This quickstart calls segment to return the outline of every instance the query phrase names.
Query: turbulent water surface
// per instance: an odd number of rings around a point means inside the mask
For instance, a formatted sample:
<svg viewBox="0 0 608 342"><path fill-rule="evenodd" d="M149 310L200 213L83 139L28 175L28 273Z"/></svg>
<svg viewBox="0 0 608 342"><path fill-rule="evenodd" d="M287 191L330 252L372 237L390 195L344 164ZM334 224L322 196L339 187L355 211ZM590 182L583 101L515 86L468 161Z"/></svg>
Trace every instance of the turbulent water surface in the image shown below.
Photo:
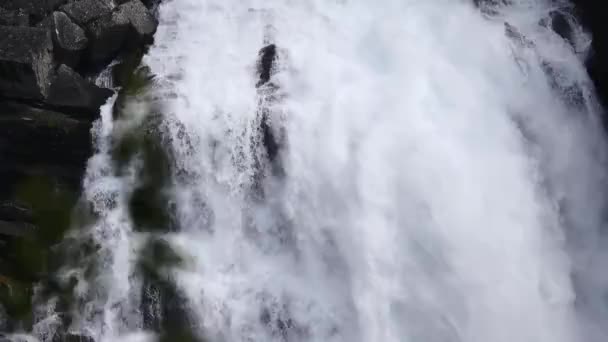
<svg viewBox="0 0 608 342"><path fill-rule="evenodd" d="M96 128L98 152L90 161L84 194L98 216L86 231L98 247L93 273L81 266L66 267L65 275L79 277L71 331L103 341L146 341L172 329L189 329L190 338L212 341L282 341L569 342L606 341L605 261L603 228L605 153L597 106L583 64L589 44L589 38L568 15L573 34L566 40L551 29L550 13L568 4L545 1L519 0L510 5L481 10L467 0L164 0L160 8L160 25L155 44L143 60L155 77L146 94L121 103L123 117L113 121L110 102ZM140 127L153 133L169 167L151 165L140 151L121 164L112 160L112 143ZM149 173L169 219L146 224L156 229L139 229L128 200L146 178ZM154 277L141 271L140 256L154 240L153 256L172 254L181 262L157 263ZM58 321L50 302L40 308L46 318L37 324L33 335L45 341Z"/></svg>

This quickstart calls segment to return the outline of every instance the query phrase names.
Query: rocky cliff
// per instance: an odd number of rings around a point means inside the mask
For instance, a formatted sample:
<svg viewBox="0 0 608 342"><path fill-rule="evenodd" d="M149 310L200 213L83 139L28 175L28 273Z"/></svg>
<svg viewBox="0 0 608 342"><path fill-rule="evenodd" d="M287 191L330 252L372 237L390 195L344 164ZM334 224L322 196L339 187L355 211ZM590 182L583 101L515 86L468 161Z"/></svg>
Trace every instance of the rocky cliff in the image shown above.
<svg viewBox="0 0 608 342"><path fill-rule="evenodd" d="M142 53L147 43L151 42L157 23L153 13L153 3L144 4L139 0L123 1L97 0L5 0L0 3L0 133L0 202L4 208L19 207L14 197L17 186L33 176L43 176L66 188L77 189L84 171L84 166L91 152L90 126L99 114L99 108L114 92L108 82L99 76L103 70L106 78L119 71L124 73L124 68L120 68L120 61L131 60ZM1 227L8 227L17 215L9 209L0 211ZM108 73L108 63L118 61Z"/></svg>
<svg viewBox="0 0 608 342"><path fill-rule="evenodd" d="M27 306L2 296L7 288L14 292L16 285L40 280L49 269L45 255L68 227L88 158L92 155L91 126L99 116L100 108L114 93L139 61L146 48L152 41L157 25L155 14L157 1L123 0L1 0L0 5L0 304L17 317ZM25 253L29 261L23 264Z"/></svg>

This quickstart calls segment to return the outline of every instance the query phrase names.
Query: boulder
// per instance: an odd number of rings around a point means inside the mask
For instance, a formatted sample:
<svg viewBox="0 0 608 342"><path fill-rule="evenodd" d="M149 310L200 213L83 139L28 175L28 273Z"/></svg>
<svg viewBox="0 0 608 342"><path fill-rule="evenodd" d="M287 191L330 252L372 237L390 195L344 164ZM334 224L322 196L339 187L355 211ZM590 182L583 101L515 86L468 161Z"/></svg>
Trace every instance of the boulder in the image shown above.
<svg viewBox="0 0 608 342"><path fill-rule="evenodd" d="M124 11L115 11L95 20L87 25L87 30L90 43L89 54L88 58L91 63L96 65L106 63L112 60L118 53L121 48L124 44L128 35L130 26L130 22Z"/></svg>
<svg viewBox="0 0 608 342"><path fill-rule="evenodd" d="M47 30L36 28L8 26L0 26L0 96L28 99L43 99L47 94L52 68L52 51L53 47L51 35Z"/></svg>
<svg viewBox="0 0 608 342"><path fill-rule="evenodd" d="M136 34L139 40L148 42L152 40L154 34L158 26L158 21L140 0L131 0L120 5L118 9L128 20L133 30Z"/></svg>
<svg viewBox="0 0 608 342"><path fill-rule="evenodd" d="M74 68L78 63L83 52L87 46L88 42L85 32L81 27L76 24L63 12L55 12L50 16L52 19L51 24L53 35L55 54L55 59L59 64L63 63Z"/></svg>
<svg viewBox="0 0 608 342"><path fill-rule="evenodd" d="M134 32L135 32L140 40L147 44L151 42L154 35L158 27L159 23L158 21L151 11L146 7L142 1L138 0L132 0L119 6L119 11L122 11L128 19Z"/></svg>
<svg viewBox="0 0 608 342"><path fill-rule="evenodd" d="M7 26L29 26L29 15L23 11L17 10L7 10L0 7L0 25Z"/></svg>
<svg viewBox="0 0 608 342"><path fill-rule="evenodd" d="M66 65L62 64L58 69L53 79L49 90L49 94L46 102L51 105L62 107L70 107L85 111L87 113L98 113L99 109L113 93L111 89L101 88L85 80L76 72Z"/></svg>
<svg viewBox="0 0 608 342"><path fill-rule="evenodd" d="M110 0L81 0L69 3L60 7L60 9L64 12L75 22L80 25L84 25L108 14L112 11L112 4Z"/></svg>

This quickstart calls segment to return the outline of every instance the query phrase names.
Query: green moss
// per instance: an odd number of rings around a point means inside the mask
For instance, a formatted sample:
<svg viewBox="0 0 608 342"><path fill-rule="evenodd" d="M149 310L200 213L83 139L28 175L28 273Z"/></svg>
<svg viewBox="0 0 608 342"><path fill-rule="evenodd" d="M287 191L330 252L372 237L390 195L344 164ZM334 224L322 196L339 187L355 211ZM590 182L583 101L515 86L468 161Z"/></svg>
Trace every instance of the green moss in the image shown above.
<svg viewBox="0 0 608 342"><path fill-rule="evenodd" d="M111 151L112 157L117 166L118 169L120 169L127 165L130 160L135 156L138 151L140 151L143 144L143 135L140 129L136 129L123 135L119 140L115 142L113 146Z"/></svg>
<svg viewBox="0 0 608 342"><path fill-rule="evenodd" d="M153 183L147 182L134 191L130 198L129 205L130 214L135 226L135 230L140 231L157 231L161 232L168 231L172 225L172 218L167 209L167 204L166 197Z"/></svg>
<svg viewBox="0 0 608 342"><path fill-rule="evenodd" d="M126 104L131 100L146 93L152 84L154 78L149 68L141 65L143 51L136 51L123 57L122 61L114 67L112 71L115 84L121 88L115 103L114 108L113 115L115 119L121 118Z"/></svg>
<svg viewBox="0 0 608 342"><path fill-rule="evenodd" d="M7 278L3 278L3 280L0 284L0 301L6 312L6 314L14 320L19 321L26 326L31 326L32 322L32 298L33 292L31 284Z"/></svg>
<svg viewBox="0 0 608 342"><path fill-rule="evenodd" d="M42 242L34 237L25 237L23 238L15 239L9 248L11 252L9 260L13 266L11 275L17 279L26 280L32 280L39 279L43 276L48 273L48 249L44 246Z"/></svg>
<svg viewBox="0 0 608 342"><path fill-rule="evenodd" d="M36 235L36 239L44 246L50 246L60 242L66 231L70 228L72 212L77 199L76 194L66 189L62 189L53 183L50 178L38 177L32 177L17 186L16 197L19 201L28 205L32 210L34 223L38 228Z"/></svg>
<svg viewBox="0 0 608 342"><path fill-rule="evenodd" d="M5 277L11 279L10 285L0 286L0 302L14 322L18 322L23 326L31 326L32 300L32 292L33 284L40 282L46 285L50 284L51 275L60 263L55 260L52 248L63 239L65 233L71 226L71 219L72 209L76 201L76 195L68 190L62 189L52 182L50 178L32 177L16 186L15 199L25 204L32 209L32 222L36 229L33 234L14 238L1 253L4 260L0 272ZM50 296L61 294L55 287L45 286Z"/></svg>
<svg viewBox="0 0 608 342"><path fill-rule="evenodd" d="M138 259L138 269L140 273L144 275L147 279L157 281L164 279L164 276L160 273L160 269L178 267L183 264L183 259L179 254L175 252L166 240L156 237L149 238L141 252Z"/></svg>
<svg viewBox="0 0 608 342"><path fill-rule="evenodd" d="M111 153L119 174L125 169L134 158L139 158L143 162L143 166L137 178L139 183L131 194L129 200L129 211L136 231L171 231L174 222L168 207L169 199L166 192L171 176L171 160L165 148L162 144L162 137L156 128L158 117L148 116L141 124L125 134L114 144Z"/></svg>
<svg viewBox="0 0 608 342"><path fill-rule="evenodd" d="M178 328L169 330L162 333L158 340L160 342L177 342L175 341L184 342L204 342L204 340L196 335L191 328L184 327L186 328Z"/></svg>

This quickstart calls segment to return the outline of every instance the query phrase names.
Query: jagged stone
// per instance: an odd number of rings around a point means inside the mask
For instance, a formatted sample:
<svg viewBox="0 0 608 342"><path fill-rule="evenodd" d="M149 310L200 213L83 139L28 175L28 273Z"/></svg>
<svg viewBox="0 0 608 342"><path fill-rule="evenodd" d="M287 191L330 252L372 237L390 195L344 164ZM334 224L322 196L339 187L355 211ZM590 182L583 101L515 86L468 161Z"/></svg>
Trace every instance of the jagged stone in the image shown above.
<svg viewBox="0 0 608 342"><path fill-rule="evenodd" d="M87 46L88 42L85 32L81 27L76 24L63 12L54 12L51 17L52 17L51 25L53 32L53 37L55 45L55 60L59 62L73 67L77 65L84 50Z"/></svg>
<svg viewBox="0 0 608 342"><path fill-rule="evenodd" d="M129 21L134 31L140 40L150 41L156 31L158 24L159 23L142 2L138 0L132 0L122 4L118 7L118 11L122 12Z"/></svg>
<svg viewBox="0 0 608 342"><path fill-rule="evenodd" d="M111 90L99 87L85 80L77 73L66 65L62 64L58 69L50 87L47 102L52 105L66 107L75 107L86 111L89 113L93 112L97 113L99 109L113 93Z"/></svg>
<svg viewBox="0 0 608 342"><path fill-rule="evenodd" d="M112 11L112 4L110 0L80 0L63 5L60 9L64 12L75 22L80 25L84 25L92 21L102 17L108 14Z"/></svg>
<svg viewBox="0 0 608 342"><path fill-rule="evenodd" d="M52 70L52 51L53 47L51 35L47 30L37 28L5 26L0 26L0 95L10 97L29 99L43 99L47 94L50 77Z"/></svg>
<svg viewBox="0 0 608 342"><path fill-rule="evenodd" d="M126 15L123 11L115 11L104 16L94 21L87 25L87 31L89 34L90 43L89 54L90 63L97 64L108 62L116 56L126 40L130 25L130 22Z"/></svg>
<svg viewBox="0 0 608 342"><path fill-rule="evenodd" d="M0 25L9 26L29 26L29 18L28 14L22 11L18 10L7 10L0 7Z"/></svg>

